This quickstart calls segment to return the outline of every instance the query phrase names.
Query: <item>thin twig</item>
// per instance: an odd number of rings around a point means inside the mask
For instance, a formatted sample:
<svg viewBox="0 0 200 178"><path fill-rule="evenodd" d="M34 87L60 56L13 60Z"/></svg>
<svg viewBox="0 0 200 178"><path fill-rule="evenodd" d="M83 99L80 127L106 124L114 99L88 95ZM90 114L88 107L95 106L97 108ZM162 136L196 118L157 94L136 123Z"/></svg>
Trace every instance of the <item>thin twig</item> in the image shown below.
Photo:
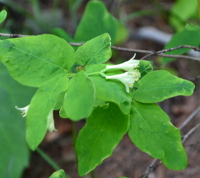
<svg viewBox="0 0 200 178"><path fill-rule="evenodd" d="M148 178L148 175L152 172L156 170L158 166L162 163L160 160L160 162L156 164L156 163L158 160L159 159L154 159L151 163L147 168L145 172L139 177L137 178ZM198 107L182 124L178 127L180 131L181 130L195 117L195 115L200 111L200 107ZM185 141L189 136L190 135L200 126L200 124L197 125L193 128L183 137L182 142L183 144Z"/></svg>
<svg viewBox="0 0 200 178"><path fill-rule="evenodd" d="M180 130L181 130L191 121L200 110L200 105L196 110L192 112L188 118L178 127L179 129Z"/></svg>
<svg viewBox="0 0 200 178"><path fill-rule="evenodd" d="M188 133L183 136L182 144L183 143L184 143L189 136L200 126L200 123L194 127L190 130L189 129Z"/></svg>
<svg viewBox="0 0 200 178"><path fill-rule="evenodd" d="M0 33L0 36L9 37L17 38L18 37L26 37L30 35L24 35L16 34L12 34Z"/></svg>

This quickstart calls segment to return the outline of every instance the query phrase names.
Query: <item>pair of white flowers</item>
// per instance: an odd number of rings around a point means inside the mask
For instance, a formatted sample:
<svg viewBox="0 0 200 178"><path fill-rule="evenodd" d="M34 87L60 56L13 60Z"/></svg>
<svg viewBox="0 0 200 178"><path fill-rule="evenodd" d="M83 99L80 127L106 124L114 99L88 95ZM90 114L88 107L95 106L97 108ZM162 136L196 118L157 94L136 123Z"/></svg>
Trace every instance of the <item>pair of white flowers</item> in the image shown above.
<svg viewBox="0 0 200 178"><path fill-rule="evenodd" d="M136 80L137 82L141 76L141 75L138 69L135 68L139 67L139 60L134 60L135 54L130 60L125 62L121 64L115 65L106 66L106 68L100 72L101 76L106 78L107 79L112 79L117 80L124 84L126 88L126 92L128 93L130 92L130 88L132 89ZM118 70L120 69L126 71L126 72L121 74L109 76L105 75L104 71L105 72L109 70Z"/></svg>
<svg viewBox="0 0 200 178"><path fill-rule="evenodd" d="M46 119L47 119L47 129L51 132L55 130L56 132L57 130L55 128L53 115L53 111L52 109L49 113L49 114ZM23 108L18 108L16 105L15 108L21 111L22 113L22 117L26 117L28 110L30 105L27 106Z"/></svg>

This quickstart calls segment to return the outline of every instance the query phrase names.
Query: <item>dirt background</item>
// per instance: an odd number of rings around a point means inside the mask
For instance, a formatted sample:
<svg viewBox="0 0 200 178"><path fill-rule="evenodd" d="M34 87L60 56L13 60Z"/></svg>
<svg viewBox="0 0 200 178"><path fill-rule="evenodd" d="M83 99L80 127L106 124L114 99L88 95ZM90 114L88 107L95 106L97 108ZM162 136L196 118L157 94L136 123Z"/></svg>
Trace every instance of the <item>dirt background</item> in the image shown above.
<svg viewBox="0 0 200 178"><path fill-rule="evenodd" d="M45 21L46 27L37 24L33 19L37 17L30 17L25 13L19 12L19 8L25 9L31 14L33 14L33 3L30 1L17 0L16 2L20 7L15 9L8 6L10 13L10 18L14 20L5 26L13 33L26 34L34 34L49 33L51 28L56 27L61 27L66 30L69 34L73 35L84 10L87 1L82 1L80 6L74 14L70 11L69 1L48 1L44 0L38 1L42 10L43 16L38 17ZM168 25L169 11L175 1L171 0L133 0L119 1L108 0L104 2L111 13L117 18L124 16L130 13L145 10L152 10L156 12L153 14L136 17L127 21L126 25L130 33L132 34L142 27L154 27L159 30L166 33L173 34L174 30ZM115 149L112 156L104 160L103 164L99 165L94 172L95 178L116 178L122 176L126 176L130 178L137 178L141 176L152 162L153 158L139 150L130 140L126 134L121 142ZM60 119L56 111L55 114L55 122L58 132L48 133L45 138L40 147L44 151L72 178L79 178L77 171L76 159L73 146L72 135L72 122L67 119ZM200 158L199 154L200 148L200 129L197 129L187 140L184 145L188 155L189 162L187 168L181 171L172 171L161 165L149 175L149 178L200 178ZM195 82L196 87L194 95L187 97L178 97L170 99L160 103L161 107L169 114L172 122L176 127L180 126L199 105L200 92L199 91L200 83L198 79ZM23 178L48 178L55 170L36 152L32 152L30 158L30 166L24 171ZM195 61L183 59L179 59L168 64L165 69L175 72L178 76L186 79L193 78L200 75L200 63ZM133 35L129 35L131 36L120 46L124 47L156 51L164 48L164 45L156 41L138 37ZM200 122L200 112L181 132L183 136L192 128ZM126 52L117 52L118 58L128 59L134 54ZM83 120L75 124L77 134L84 125L85 121ZM157 68L161 68L159 62L159 58L155 56L151 58ZM49 18L54 9L56 20L53 21ZM137 54L137 59L145 55ZM52 9L54 4L57 3L56 8ZM83 177L89 178L90 174ZM112 61L116 61L115 57Z"/></svg>

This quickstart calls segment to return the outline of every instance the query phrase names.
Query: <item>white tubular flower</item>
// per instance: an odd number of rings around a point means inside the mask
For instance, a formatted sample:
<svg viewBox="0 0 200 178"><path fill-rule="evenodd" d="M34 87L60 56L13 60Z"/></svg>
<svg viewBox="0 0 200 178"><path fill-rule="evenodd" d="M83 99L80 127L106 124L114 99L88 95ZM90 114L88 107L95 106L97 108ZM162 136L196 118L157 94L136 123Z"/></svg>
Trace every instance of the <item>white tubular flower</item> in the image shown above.
<svg viewBox="0 0 200 178"><path fill-rule="evenodd" d="M18 108L20 107L15 106L16 109L21 111L22 113L21 112L22 116L22 117L26 117L28 110L28 109L30 105L27 105L27 106L23 108Z"/></svg>
<svg viewBox="0 0 200 178"><path fill-rule="evenodd" d="M51 110L47 118L47 127L50 132L55 131L57 131L55 128L53 114L53 110Z"/></svg>
<svg viewBox="0 0 200 178"><path fill-rule="evenodd" d="M111 76L107 76L104 78L109 79L111 79L118 80L124 84L126 88L126 92L128 93L130 92L129 88L131 88L132 89L136 80L137 82L138 80L139 79L141 75L139 71L137 70L131 70L133 71L122 73L124 74L120 74Z"/></svg>
<svg viewBox="0 0 200 178"><path fill-rule="evenodd" d="M130 60L120 64L116 65L110 65L106 66L106 69L103 69L106 71L110 69L120 69L124 70L128 72L129 71L134 70L134 68L135 68L139 65L140 61L138 60L134 60L135 56L135 54Z"/></svg>

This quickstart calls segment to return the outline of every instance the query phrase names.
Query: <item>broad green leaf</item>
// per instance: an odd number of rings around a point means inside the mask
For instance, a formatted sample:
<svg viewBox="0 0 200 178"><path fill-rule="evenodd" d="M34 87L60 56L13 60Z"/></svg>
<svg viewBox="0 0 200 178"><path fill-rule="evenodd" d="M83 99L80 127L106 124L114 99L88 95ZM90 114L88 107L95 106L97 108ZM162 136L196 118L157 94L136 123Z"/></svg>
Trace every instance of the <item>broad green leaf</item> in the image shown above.
<svg viewBox="0 0 200 178"><path fill-rule="evenodd" d="M92 112L93 109L95 104L95 90L92 82L83 71L82 71L78 73L70 80L69 87L64 100L64 109L67 116L71 119L75 121L77 121L81 119L89 117Z"/></svg>
<svg viewBox="0 0 200 178"><path fill-rule="evenodd" d="M7 11L6 10L2 10L0 13L0 23L1 23L5 20L7 15Z"/></svg>
<svg viewBox="0 0 200 178"><path fill-rule="evenodd" d="M93 65L89 67L86 71L88 73L89 77L93 82L96 89L96 98L100 100L102 100L106 102L113 102L118 105L121 110L124 114L128 114L130 112L131 104L131 98L129 94L125 91L125 89L124 85L120 82L111 80L107 80L99 75L92 75L94 72L94 74L99 72L104 69L106 65L104 64L99 64L97 65Z"/></svg>
<svg viewBox="0 0 200 178"><path fill-rule="evenodd" d="M180 132L177 128L172 125L168 116L158 105L154 104L146 104L133 101L132 112L130 120L130 127L128 133L133 143L144 152L148 153L150 155L155 158L160 159L167 168L175 170L180 170L184 169L187 165L187 156L181 142L181 137Z"/></svg>
<svg viewBox="0 0 200 178"><path fill-rule="evenodd" d="M83 16L77 28L74 39L80 42L83 42L91 39L104 33L109 33L110 37L111 35L112 43L114 43L116 36L118 25L117 20L107 11L106 7L103 2L99 1L90 1L87 5Z"/></svg>
<svg viewBox="0 0 200 178"><path fill-rule="evenodd" d="M129 126L129 120L128 116L123 114L119 109L117 105L110 103L107 108L99 108L101 107L96 108L90 117L86 120L86 124L83 128L79 133L76 143L76 153L78 157L78 171L80 176L82 176L94 169L97 165L101 164L103 160L111 155L114 149L118 144L122 138L125 133L126 133Z"/></svg>
<svg viewBox="0 0 200 178"><path fill-rule="evenodd" d="M171 17L169 19L170 24L178 31L179 31L185 28L184 27L189 18L191 18L195 13L196 15L198 11L196 10L198 9L197 0L194 0L189 2L188 0L176 0L176 1L171 9Z"/></svg>
<svg viewBox="0 0 200 178"><path fill-rule="evenodd" d="M0 41L0 61L4 63L13 78L22 84L35 87L39 87L43 83L57 75L57 74L66 73L67 69L71 68L75 61L75 54L73 48L64 40L58 37L51 35L43 34L45 35L32 36L20 38L10 39Z"/></svg>
<svg viewBox="0 0 200 178"><path fill-rule="evenodd" d="M189 96L193 93L195 85L191 82L177 77L172 75L168 72L163 70L159 70L157 71L153 71L144 76L138 83L139 84L139 88L134 92L132 94L133 99L140 102L147 103L151 103L160 102L164 100L178 95Z"/></svg>
<svg viewBox="0 0 200 178"><path fill-rule="evenodd" d="M106 33L104 34L99 36L89 41L88 41L83 45L78 48L76 52L76 60L77 64L82 65L83 65L86 67L87 67L94 64L100 64L105 62L110 59L110 58L112 54L110 40L110 36Z"/></svg>
<svg viewBox="0 0 200 178"><path fill-rule="evenodd" d="M28 111L26 121L26 127L27 125L26 133L26 137L29 147L33 150L35 150L40 143L44 137L48 127L48 118L53 111L54 108L56 104L57 99L60 93L61 93L67 90L68 84L68 79L67 75L63 74L60 74L44 83L38 90L32 99Z"/></svg>
<svg viewBox="0 0 200 178"><path fill-rule="evenodd" d="M167 44L165 47L165 49L167 49L175 47L182 45L186 45L197 46L200 44L200 31L198 30L188 30L186 29L182 31L175 34ZM167 54L183 54L189 51L191 49L186 48L182 48L180 49L171 51L166 53ZM174 58L162 58L163 63L165 64L174 60L176 59Z"/></svg>
<svg viewBox="0 0 200 178"><path fill-rule="evenodd" d="M1 155L0 164L0 177L4 178L6 177L10 178L12 177L16 178L20 178L22 174L23 169L28 166L29 158L29 150L25 138L25 119L21 117L21 113L15 109L16 105L20 106L24 106L28 104L31 98L35 91L35 89L31 88L25 87L21 85L11 78L7 70L3 64L0 64L0 122L0 151Z"/></svg>
<svg viewBox="0 0 200 178"><path fill-rule="evenodd" d="M67 178L65 173L64 170L60 169L62 170L59 170L53 173L49 178Z"/></svg>

